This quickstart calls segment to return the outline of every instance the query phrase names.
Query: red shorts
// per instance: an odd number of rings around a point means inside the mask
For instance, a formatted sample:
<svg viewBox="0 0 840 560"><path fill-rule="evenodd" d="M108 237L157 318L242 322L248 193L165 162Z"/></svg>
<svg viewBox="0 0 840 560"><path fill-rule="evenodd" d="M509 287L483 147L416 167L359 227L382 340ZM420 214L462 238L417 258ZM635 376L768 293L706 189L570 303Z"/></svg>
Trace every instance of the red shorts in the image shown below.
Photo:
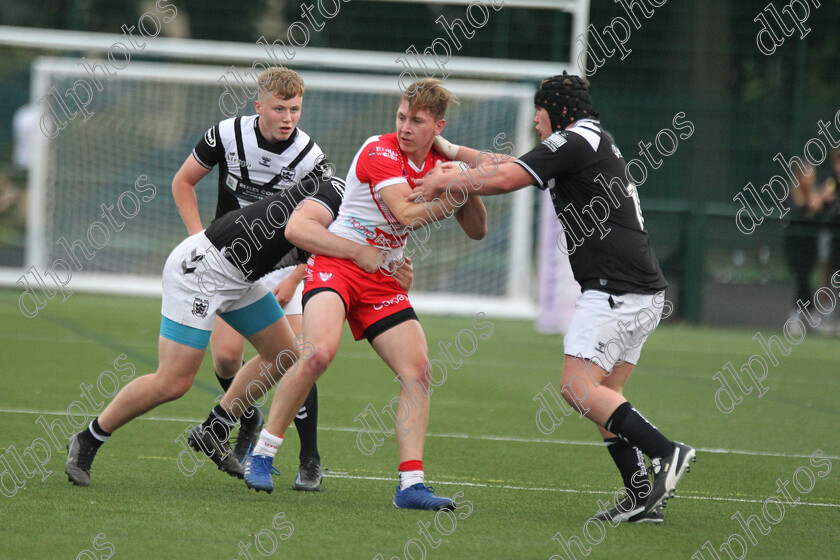
<svg viewBox="0 0 840 560"><path fill-rule="evenodd" d="M406 294L394 278L380 271L368 274L351 261L318 255L312 255L307 264L303 296L304 309L309 298L317 292L327 290L336 292L344 302L347 320L356 341L366 338L370 341L383 332L405 321L417 318Z"/></svg>

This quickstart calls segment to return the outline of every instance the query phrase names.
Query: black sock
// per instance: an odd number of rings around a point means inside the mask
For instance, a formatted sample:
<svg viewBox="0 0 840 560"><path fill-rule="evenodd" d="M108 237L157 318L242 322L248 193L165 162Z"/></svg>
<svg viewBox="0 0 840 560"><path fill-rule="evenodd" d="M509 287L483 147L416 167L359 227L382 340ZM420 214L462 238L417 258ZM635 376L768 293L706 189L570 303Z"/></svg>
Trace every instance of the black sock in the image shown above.
<svg viewBox="0 0 840 560"><path fill-rule="evenodd" d="M218 373L214 370L217 380L223 391L223 392L227 392L233 381L233 377L227 378L220 377Z"/></svg>
<svg viewBox="0 0 840 560"><path fill-rule="evenodd" d="M233 379L235 375L228 378L222 378L214 368L214 372L221 387L224 392L227 392L232 383ZM245 361L242 359L242 366L245 366Z"/></svg>
<svg viewBox="0 0 840 560"><path fill-rule="evenodd" d="M630 444L641 449L650 459L668 456L674 451L674 444L663 435L636 410L628 402L624 402L614 411L606 423L605 428Z"/></svg>
<svg viewBox="0 0 840 560"><path fill-rule="evenodd" d="M313 385L302 408L303 413L299 412L294 421L300 440L301 447L299 457L301 462L307 458L313 458L320 461L320 458L317 445L317 425L318 409L317 386Z"/></svg>
<svg viewBox="0 0 840 560"><path fill-rule="evenodd" d="M632 494L638 503L639 494L646 496L651 490L648 473L643 454L639 448L631 445L617 437L604 439L608 450L621 475L628 495Z"/></svg>
<svg viewBox="0 0 840 560"><path fill-rule="evenodd" d="M202 423L202 427L206 430L211 430L213 434L218 441L225 441L229 439L230 430L235 426L235 419L226 411L222 408L221 404L217 404L211 411L206 420Z"/></svg>
<svg viewBox="0 0 840 560"><path fill-rule="evenodd" d="M100 425L98 421L98 416L91 423L87 429L82 431L79 435L79 438L85 443L97 449L111 436L111 433L105 431Z"/></svg>

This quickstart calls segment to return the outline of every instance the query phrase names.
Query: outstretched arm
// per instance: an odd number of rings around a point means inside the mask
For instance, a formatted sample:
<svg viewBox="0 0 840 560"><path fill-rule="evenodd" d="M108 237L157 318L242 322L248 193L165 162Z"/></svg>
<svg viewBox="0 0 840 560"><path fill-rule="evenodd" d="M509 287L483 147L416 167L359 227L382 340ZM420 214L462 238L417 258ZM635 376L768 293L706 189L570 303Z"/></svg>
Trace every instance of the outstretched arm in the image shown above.
<svg viewBox="0 0 840 560"><path fill-rule="evenodd" d="M480 163L486 163L489 158L498 162L513 161L515 158L509 155L476 150L465 146L461 146L453 144L438 134L434 140L434 144L437 149L451 160L456 161L460 161L468 164L472 167L478 167Z"/></svg>
<svg viewBox="0 0 840 560"><path fill-rule="evenodd" d="M362 269L370 273L376 272L379 268L379 258L380 250L371 246L363 245L336 235L328 231L327 227L332 223L334 219L330 211L317 201L306 199L291 215L285 230L286 239L299 248L310 253L354 261Z"/></svg>
<svg viewBox="0 0 840 560"><path fill-rule="evenodd" d="M422 197L426 199L438 197L452 185L463 184L468 185L472 195L488 196L506 194L520 189L534 183L533 177L520 166L512 161L487 160L483 158L481 170L475 169L461 169L456 166L445 168L435 169L422 178L417 179L409 200L413 200Z"/></svg>

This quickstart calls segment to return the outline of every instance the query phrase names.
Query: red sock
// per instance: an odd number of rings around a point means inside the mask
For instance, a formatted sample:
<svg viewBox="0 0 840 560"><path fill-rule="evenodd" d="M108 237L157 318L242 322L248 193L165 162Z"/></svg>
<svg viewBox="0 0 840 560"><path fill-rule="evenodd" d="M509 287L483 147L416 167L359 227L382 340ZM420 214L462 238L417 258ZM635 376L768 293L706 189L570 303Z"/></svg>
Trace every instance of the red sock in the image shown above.
<svg viewBox="0 0 840 560"><path fill-rule="evenodd" d="M404 461L399 464L398 471L413 471L417 470L422 471L423 469L423 464L422 460L411 460L407 461Z"/></svg>

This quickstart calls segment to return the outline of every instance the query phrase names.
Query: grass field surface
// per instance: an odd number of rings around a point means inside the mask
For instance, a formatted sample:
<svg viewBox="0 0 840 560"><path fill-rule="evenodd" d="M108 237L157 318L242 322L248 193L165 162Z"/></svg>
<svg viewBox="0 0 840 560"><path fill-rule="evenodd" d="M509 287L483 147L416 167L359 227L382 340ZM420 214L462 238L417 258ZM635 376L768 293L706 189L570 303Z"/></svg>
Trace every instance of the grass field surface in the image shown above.
<svg viewBox="0 0 840 560"><path fill-rule="evenodd" d="M319 446L327 473L319 493L298 493L289 489L297 469L298 438L291 428L274 464L282 471L272 495L247 491L243 482L220 473L209 461L197 468L198 456L184 450L182 433L205 416L219 393L208 355L193 387L183 399L162 406L119 430L96 456L89 488L72 487L63 472L66 453L60 426L82 425L82 383L88 388L90 415L101 410L115 384L150 371L156 369L159 300L76 294L64 302L54 298L34 319L24 318L17 307L18 291L0 291L0 353L3 373L0 388L0 558L153 559L263 558L314 559L492 559L641 558L725 560L729 558L834 560L840 556L840 438L837 434L840 360L837 340L809 334L785 356L777 350L778 366L767 360L766 393L753 390L727 415L715 405L716 375L729 361L737 368L762 351L753 331L719 330L664 324L650 337L625 395L664 435L697 447L697 463L682 481L661 525L586 524L600 500L609 500L622 482L591 421L567 415L551 434L540 433L535 420L539 406L533 398L550 382L559 390L563 338L536 335L530 323L488 318L492 331L435 390L424 460L427 478L442 496L458 495L459 509L451 516L392 508L398 458L393 435L368 456L358 450L356 417L369 405L380 411L398 391L392 375L366 342L354 343L347 332L336 362L319 382L320 410ZM441 342L451 344L464 329L478 333L471 317L449 318L422 316L432 358ZM761 331L765 339L783 333L780 329ZM32 446L20 466L14 458ZM45 463L38 473L32 456ZM44 426L53 425L53 441Z"/></svg>

